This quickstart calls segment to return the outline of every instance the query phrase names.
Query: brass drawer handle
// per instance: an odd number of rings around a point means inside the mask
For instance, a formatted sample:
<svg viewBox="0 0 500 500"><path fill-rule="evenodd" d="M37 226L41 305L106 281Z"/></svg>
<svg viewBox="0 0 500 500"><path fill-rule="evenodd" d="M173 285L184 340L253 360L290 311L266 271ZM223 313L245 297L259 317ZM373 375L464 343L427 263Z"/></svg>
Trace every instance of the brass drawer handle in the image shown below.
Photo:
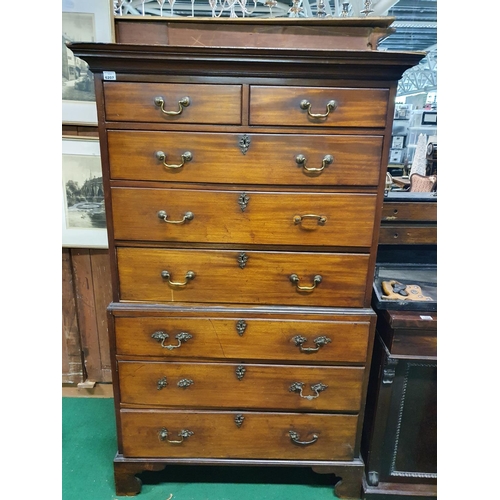
<svg viewBox="0 0 500 500"><path fill-rule="evenodd" d="M322 166L319 168L307 167L307 159L304 155L300 154L296 158L296 163L306 171L312 173L319 173L323 171L325 167L333 163L333 155L325 155L322 161Z"/></svg>
<svg viewBox="0 0 500 500"><path fill-rule="evenodd" d="M196 274L192 271L188 271L185 276L186 281L182 282L172 282L170 279L170 272L164 269L161 273L161 277L164 279L168 280L168 283L173 286L183 286L187 285L189 281L194 279Z"/></svg>
<svg viewBox="0 0 500 500"><path fill-rule="evenodd" d="M313 435L313 439L310 441L300 441L300 437L298 433L290 429L289 433L290 439L296 444L304 446L309 445L315 443L318 439L318 435L314 434Z"/></svg>
<svg viewBox="0 0 500 500"><path fill-rule="evenodd" d="M194 384L194 381L191 379L182 379L177 382L177 387L185 389L186 388ZM160 378L157 383L157 389L160 390L164 388L168 385L167 377L165 376L161 378Z"/></svg>
<svg viewBox="0 0 500 500"><path fill-rule="evenodd" d="M326 224L327 218L323 216L312 214L305 214L303 215L295 215L293 218L294 224L299 225L297 224L301 224L304 219L317 219L317 223L322 226Z"/></svg>
<svg viewBox="0 0 500 500"><path fill-rule="evenodd" d="M185 164L185 162L191 161L193 156L191 152L187 151L181 155L181 163L177 165L173 164L167 164L166 162L167 154L162 151L157 151L155 154L157 159L162 162L165 167L171 169L177 169L182 168Z"/></svg>
<svg viewBox="0 0 500 500"><path fill-rule="evenodd" d="M176 111L166 111L164 108L165 102L164 98L160 96L161 97L156 97L154 100L154 104L161 109L162 113L167 114L165 115L171 116L180 115L185 107L189 106L190 104L190 98L186 96L178 101L179 109Z"/></svg>
<svg viewBox="0 0 500 500"><path fill-rule="evenodd" d="M175 345L169 344L171 345L165 345L165 340L169 339L169 334L163 331L157 331L152 334L151 337L161 343L161 347L166 349L171 350L181 347L182 342L185 342L193 337L192 335L186 332L181 332L174 337L179 342Z"/></svg>
<svg viewBox="0 0 500 500"><path fill-rule="evenodd" d="M311 386L311 390L316 394L312 395L306 395L308 396L303 395L303 389L305 384L301 382L294 382L289 388L289 392L299 392L300 397L305 399L310 400L316 399L320 395L319 393L325 390L328 386L322 383L318 383Z"/></svg>
<svg viewBox="0 0 500 500"><path fill-rule="evenodd" d="M182 438L179 440L171 440L167 439L169 432L164 426L163 428L159 430L158 435L160 441L166 441L171 444L181 444L184 440L188 438L194 434L194 432L189 430L184 429L179 432L178 437Z"/></svg>
<svg viewBox="0 0 500 500"><path fill-rule="evenodd" d="M298 284L300 280L297 274L291 274L289 277L290 281L294 284L295 284L297 290L302 291L311 291L315 289L318 284L322 282L322 276L320 275L315 275L313 279L313 285L309 286L302 286Z"/></svg>
<svg viewBox="0 0 500 500"><path fill-rule="evenodd" d="M296 335L292 339L297 347L299 347L300 351L304 353L311 353L319 351L320 348L324 346L328 343L331 343L331 339L325 336L321 336L314 339L313 341L316 346L315 348L311 347L303 347L303 343L307 342L307 338L300 335Z"/></svg>
<svg viewBox="0 0 500 500"><path fill-rule="evenodd" d="M186 212L181 220L167 220L168 216L168 214L163 210L162 210L157 213L158 218L162 219L165 222L171 224L183 224L186 222L194 219L194 215L191 211Z"/></svg>
<svg viewBox="0 0 500 500"><path fill-rule="evenodd" d="M308 115L312 118L324 118L328 117L329 114L336 109L337 105L335 100L331 100L327 103L326 108L326 113L322 114L319 114L311 113L311 104L310 102L306 100L302 100L300 104L300 108L304 110L307 110Z"/></svg>

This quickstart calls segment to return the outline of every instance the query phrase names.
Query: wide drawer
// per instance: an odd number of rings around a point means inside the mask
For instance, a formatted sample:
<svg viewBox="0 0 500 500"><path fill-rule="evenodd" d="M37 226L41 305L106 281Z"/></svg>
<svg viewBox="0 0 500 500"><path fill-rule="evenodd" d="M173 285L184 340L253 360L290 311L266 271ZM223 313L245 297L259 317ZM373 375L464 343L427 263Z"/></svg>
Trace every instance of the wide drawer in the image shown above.
<svg viewBox="0 0 500 500"><path fill-rule="evenodd" d="M366 290L369 254L332 253L239 251L219 250L181 250L138 248L117 248L120 295L121 301L233 303L343 307L363 307Z"/></svg>
<svg viewBox="0 0 500 500"><path fill-rule="evenodd" d="M382 212L382 221L410 221L433 222L437 222L437 203L413 202L384 202Z"/></svg>
<svg viewBox="0 0 500 500"><path fill-rule="evenodd" d="M422 224L382 224L379 233L379 244L392 244L396 245L411 244L437 244L437 227L436 223Z"/></svg>
<svg viewBox="0 0 500 500"><path fill-rule="evenodd" d="M208 316L201 318L162 316L158 317L115 317L115 325L117 354L135 356L160 356L166 359L205 358L235 360L278 360L307 363L346 362L361 363L366 361L370 322L328 321L277 320L249 318L243 314L240 319L220 318Z"/></svg>
<svg viewBox="0 0 500 500"><path fill-rule="evenodd" d="M272 244L320 246L370 247L372 241L376 203L376 195L360 194L300 193L170 189L112 188L113 224L115 240L171 241L209 243Z"/></svg>
<svg viewBox="0 0 500 500"><path fill-rule="evenodd" d="M110 82L104 82L105 117L107 121L122 121L197 124L241 124L241 85L185 84L177 84Z"/></svg>
<svg viewBox="0 0 500 500"><path fill-rule="evenodd" d="M358 415L332 415L316 414L241 412L164 411L154 410L145 411L133 410L120 410L123 453L124 457L223 458L258 459L353 460Z"/></svg>
<svg viewBox="0 0 500 500"><path fill-rule="evenodd" d="M387 116L387 107L389 95L388 89L319 87L273 86L250 86L250 125L257 125L332 127L385 127ZM331 101L335 103L332 107L328 106ZM313 115L324 115L319 117Z"/></svg>
<svg viewBox="0 0 500 500"><path fill-rule="evenodd" d="M141 362L123 361L118 364L120 400L123 405L133 404L152 406L160 405L169 407L239 409L268 409L302 411L359 411L364 371L363 367L311 367L295 365L275 365L253 364L154 362Z"/></svg>
<svg viewBox="0 0 500 500"><path fill-rule="evenodd" d="M107 135L111 179L153 180L175 182L209 182L213 183L272 184L282 185L286 181L286 185L325 185L378 186L382 144L382 136L287 135L198 133L130 131L109 131ZM332 163L328 162L328 156L332 156Z"/></svg>

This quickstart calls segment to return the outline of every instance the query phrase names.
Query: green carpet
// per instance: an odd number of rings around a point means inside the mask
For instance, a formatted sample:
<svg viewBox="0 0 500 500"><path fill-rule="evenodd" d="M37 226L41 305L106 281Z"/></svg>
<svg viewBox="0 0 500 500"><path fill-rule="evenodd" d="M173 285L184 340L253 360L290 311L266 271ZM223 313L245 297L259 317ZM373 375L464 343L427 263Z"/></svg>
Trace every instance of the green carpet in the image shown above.
<svg viewBox="0 0 500 500"><path fill-rule="evenodd" d="M166 470L154 473L145 472L140 475L144 485L136 500L167 500L172 493L172 500L333 500L337 498L333 493L330 475L316 474L309 468L182 466L167 466ZM64 397L62 403L62 500L110 500L130 498L116 496L114 488L113 461L116 451L115 422L113 400L108 398L78 398Z"/></svg>

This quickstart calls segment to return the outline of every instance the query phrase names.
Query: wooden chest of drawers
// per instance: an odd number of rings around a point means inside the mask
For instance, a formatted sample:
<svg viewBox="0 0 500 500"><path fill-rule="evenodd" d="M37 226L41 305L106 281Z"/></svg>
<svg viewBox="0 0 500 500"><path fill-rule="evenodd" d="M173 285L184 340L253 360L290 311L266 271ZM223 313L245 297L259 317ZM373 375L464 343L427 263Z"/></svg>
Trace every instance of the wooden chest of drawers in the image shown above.
<svg viewBox="0 0 500 500"><path fill-rule="evenodd" d="M391 123L397 81L405 70L417 63L423 54L399 54L370 51L256 49L114 44L73 44L72 51L88 62L95 76L108 227L114 282L114 297L109 309L118 437L115 473L117 495L131 495L140 492L139 471L160 469L169 463L310 466L318 472L335 474L337 496L359 498L363 468L359 450L375 321L370 301ZM113 81L103 79L103 70L113 75Z"/></svg>

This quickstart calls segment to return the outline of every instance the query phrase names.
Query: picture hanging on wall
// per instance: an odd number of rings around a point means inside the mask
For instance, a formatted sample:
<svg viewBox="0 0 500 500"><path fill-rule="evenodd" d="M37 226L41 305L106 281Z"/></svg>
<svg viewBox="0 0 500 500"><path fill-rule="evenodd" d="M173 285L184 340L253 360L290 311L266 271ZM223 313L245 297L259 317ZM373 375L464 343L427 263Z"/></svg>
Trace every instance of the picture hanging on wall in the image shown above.
<svg viewBox="0 0 500 500"><path fill-rule="evenodd" d="M108 248L104 200L102 170L99 143L97 138L90 138L62 137L62 181L63 185L62 208L62 246L78 248Z"/></svg>
<svg viewBox="0 0 500 500"><path fill-rule="evenodd" d="M66 44L70 42L114 42L114 36L112 6L111 0L63 0L62 8L62 124L97 125L97 114L94 87L94 78L88 67L87 63L73 54Z"/></svg>

